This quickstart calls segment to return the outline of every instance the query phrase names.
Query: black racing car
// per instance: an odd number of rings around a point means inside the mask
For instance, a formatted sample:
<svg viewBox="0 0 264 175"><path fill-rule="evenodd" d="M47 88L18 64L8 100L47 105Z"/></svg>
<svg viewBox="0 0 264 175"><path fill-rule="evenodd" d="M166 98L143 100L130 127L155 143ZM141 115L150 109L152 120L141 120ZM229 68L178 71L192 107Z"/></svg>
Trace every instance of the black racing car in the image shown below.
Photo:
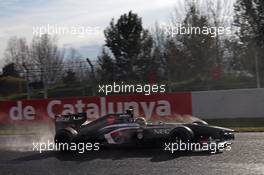
<svg viewBox="0 0 264 175"><path fill-rule="evenodd" d="M125 113L109 114L88 123L86 113L81 113L56 116L55 119L55 129L56 127L55 141L57 144L62 143L78 143L83 142L98 143L101 145L152 145L163 145L167 142L173 142L177 141L195 143L217 143L225 146L228 140L234 140L234 131L230 129L226 128L208 125L204 120L198 120L191 123L166 123L160 122L156 124L146 122L146 120L142 117L134 118L133 113L129 110Z"/></svg>

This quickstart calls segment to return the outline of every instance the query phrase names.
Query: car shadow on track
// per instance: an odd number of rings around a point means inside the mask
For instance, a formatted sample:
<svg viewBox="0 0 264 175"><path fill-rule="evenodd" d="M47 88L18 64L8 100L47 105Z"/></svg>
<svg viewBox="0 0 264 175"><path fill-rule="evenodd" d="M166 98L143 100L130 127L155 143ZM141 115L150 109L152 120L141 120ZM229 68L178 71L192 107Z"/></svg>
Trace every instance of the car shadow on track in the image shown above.
<svg viewBox="0 0 264 175"><path fill-rule="evenodd" d="M110 148L105 148L98 151L92 151L83 153L73 152L65 152L51 151L41 152L43 153L35 152L30 152L30 155L24 156L19 158L13 159L13 161L24 162L24 161L41 160L49 158L55 158L61 161L71 161L80 162L91 161L97 159L104 159L119 160L133 158L149 158L151 162L160 162L167 161L181 157L196 156L209 156L214 155L207 152L176 152L172 154L170 152L159 149L153 148L149 149L145 148L120 148L116 149Z"/></svg>

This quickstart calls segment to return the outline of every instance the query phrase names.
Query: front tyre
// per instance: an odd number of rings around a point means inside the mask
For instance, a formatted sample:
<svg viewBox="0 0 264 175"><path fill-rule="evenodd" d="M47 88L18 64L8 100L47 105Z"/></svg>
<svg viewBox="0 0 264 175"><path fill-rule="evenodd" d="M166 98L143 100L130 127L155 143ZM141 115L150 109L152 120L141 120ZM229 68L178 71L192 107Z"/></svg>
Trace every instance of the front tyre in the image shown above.
<svg viewBox="0 0 264 175"><path fill-rule="evenodd" d="M180 127L178 127L172 130L170 134L170 141L172 142L176 142L174 141L178 142L180 141L186 143L192 140L194 136L194 134L192 130L188 127L184 126Z"/></svg>
<svg viewBox="0 0 264 175"><path fill-rule="evenodd" d="M202 125L204 126L209 124L208 123L202 120L198 120L200 121L195 121L191 124Z"/></svg>

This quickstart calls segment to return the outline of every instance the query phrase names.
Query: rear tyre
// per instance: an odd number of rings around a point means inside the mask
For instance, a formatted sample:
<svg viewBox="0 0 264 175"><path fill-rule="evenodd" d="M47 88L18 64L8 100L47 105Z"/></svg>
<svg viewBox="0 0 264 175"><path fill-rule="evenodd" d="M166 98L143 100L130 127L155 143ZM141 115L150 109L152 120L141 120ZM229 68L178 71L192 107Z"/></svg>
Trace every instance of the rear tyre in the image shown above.
<svg viewBox="0 0 264 175"><path fill-rule="evenodd" d="M70 151L70 146L73 141L76 134L75 133L70 131L71 130L64 129L62 129L58 131L57 132L54 139L55 141L56 146L57 150L64 152L66 151Z"/></svg>

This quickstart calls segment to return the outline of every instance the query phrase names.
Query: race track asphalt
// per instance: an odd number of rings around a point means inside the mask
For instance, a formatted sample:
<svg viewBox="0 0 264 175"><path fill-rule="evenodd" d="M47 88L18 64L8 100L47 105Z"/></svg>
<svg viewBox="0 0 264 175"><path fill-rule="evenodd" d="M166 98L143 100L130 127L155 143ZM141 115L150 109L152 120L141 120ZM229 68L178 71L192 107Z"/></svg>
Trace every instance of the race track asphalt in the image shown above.
<svg viewBox="0 0 264 175"><path fill-rule="evenodd" d="M115 149L103 149L97 152L88 152L83 154L73 153L66 153L62 154L54 151L48 151L43 153L39 153L28 149L21 149L27 145L14 141L13 146L8 146L7 139L9 143L12 139L16 140L19 138L13 138L10 136L0 136L0 174L10 175L17 174L23 174L30 175L32 174L43 175L55 174L64 175L139 175L143 174L160 175L191 174L211 175L214 174L235 174L239 175L250 174L264 174L264 133L236 133L236 140L233 142L231 151L226 151L222 153L214 154L210 154L201 152L183 153L185 152L172 154L158 149L133 149L131 148L127 149L123 148ZM16 136L20 138L24 136Z"/></svg>

